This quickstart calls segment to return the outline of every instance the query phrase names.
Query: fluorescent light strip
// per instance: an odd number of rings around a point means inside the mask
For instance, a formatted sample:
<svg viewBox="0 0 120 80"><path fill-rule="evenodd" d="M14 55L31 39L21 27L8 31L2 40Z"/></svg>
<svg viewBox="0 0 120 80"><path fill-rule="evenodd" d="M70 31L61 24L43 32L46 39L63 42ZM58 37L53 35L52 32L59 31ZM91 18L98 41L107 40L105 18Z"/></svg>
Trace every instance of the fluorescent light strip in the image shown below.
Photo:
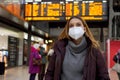
<svg viewBox="0 0 120 80"><path fill-rule="evenodd" d="M103 3L104 3L108 1L104 0Z"/></svg>
<svg viewBox="0 0 120 80"><path fill-rule="evenodd" d="M47 4L52 4L52 2L47 2Z"/></svg>
<svg viewBox="0 0 120 80"><path fill-rule="evenodd" d="M68 3L67 1L66 3Z"/></svg>
<svg viewBox="0 0 120 80"><path fill-rule="evenodd" d="M89 3L89 1L82 1L82 3Z"/></svg>
<svg viewBox="0 0 120 80"><path fill-rule="evenodd" d="M48 2L41 2L41 4L46 4Z"/></svg>
<svg viewBox="0 0 120 80"><path fill-rule="evenodd" d="M78 3L76 0L74 3Z"/></svg>
<svg viewBox="0 0 120 80"><path fill-rule="evenodd" d="M39 4L36 2L32 3L35 4Z"/></svg>
<svg viewBox="0 0 120 80"><path fill-rule="evenodd" d="M95 1L89 1L89 3L93 3Z"/></svg>
<svg viewBox="0 0 120 80"><path fill-rule="evenodd" d="M60 2L60 4L63 4L65 2Z"/></svg>

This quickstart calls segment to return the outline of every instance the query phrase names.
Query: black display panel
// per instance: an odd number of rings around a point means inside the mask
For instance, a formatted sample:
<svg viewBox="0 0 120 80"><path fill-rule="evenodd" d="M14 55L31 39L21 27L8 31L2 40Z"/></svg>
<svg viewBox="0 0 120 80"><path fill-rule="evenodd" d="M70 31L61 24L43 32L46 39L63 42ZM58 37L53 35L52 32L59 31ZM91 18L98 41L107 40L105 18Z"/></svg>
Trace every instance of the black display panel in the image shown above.
<svg viewBox="0 0 120 80"><path fill-rule="evenodd" d="M8 65L9 67L16 66L18 61L18 45L19 41L18 38L10 36L8 38L8 54L9 52L8 59Z"/></svg>

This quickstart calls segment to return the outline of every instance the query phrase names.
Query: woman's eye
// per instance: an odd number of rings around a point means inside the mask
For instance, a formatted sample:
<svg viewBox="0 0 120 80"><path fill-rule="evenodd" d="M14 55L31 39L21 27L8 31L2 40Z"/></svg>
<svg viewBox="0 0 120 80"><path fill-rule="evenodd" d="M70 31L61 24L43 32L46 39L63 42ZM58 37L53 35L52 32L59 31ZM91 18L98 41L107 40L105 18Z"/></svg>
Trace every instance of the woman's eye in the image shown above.
<svg viewBox="0 0 120 80"><path fill-rule="evenodd" d="M70 28L74 26L72 25L69 26Z"/></svg>
<svg viewBox="0 0 120 80"><path fill-rule="evenodd" d="M76 26L81 26L81 24L79 23L77 23Z"/></svg>

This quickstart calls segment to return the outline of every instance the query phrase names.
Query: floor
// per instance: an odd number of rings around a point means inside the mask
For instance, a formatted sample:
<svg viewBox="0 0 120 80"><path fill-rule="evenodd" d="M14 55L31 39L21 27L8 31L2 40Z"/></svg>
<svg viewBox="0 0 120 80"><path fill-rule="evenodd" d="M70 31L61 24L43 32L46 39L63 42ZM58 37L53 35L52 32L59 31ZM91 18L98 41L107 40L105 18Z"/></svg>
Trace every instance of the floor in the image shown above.
<svg viewBox="0 0 120 80"><path fill-rule="evenodd" d="M29 80L29 78L28 67L26 66L20 66L22 67L18 67L7 69L5 70L5 74L4 75L0 75L0 80ZM36 78L36 80L37 80L37 79Z"/></svg>
<svg viewBox="0 0 120 80"><path fill-rule="evenodd" d="M112 70L109 70L110 80L119 80L118 76L117 75L116 71Z"/></svg>
<svg viewBox="0 0 120 80"><path fill-rule="evenodd" d="M0 80L29 80L29 78L28 67L26 66L19 66L21 67L17 67L8 69L5 70L5 74L4 75L0 75ZM119 80L117 75L115 71L111 70L109 70L110 76L111 79L109 80ZM37 76L36 75L36 80L37 80Z"/></svg>

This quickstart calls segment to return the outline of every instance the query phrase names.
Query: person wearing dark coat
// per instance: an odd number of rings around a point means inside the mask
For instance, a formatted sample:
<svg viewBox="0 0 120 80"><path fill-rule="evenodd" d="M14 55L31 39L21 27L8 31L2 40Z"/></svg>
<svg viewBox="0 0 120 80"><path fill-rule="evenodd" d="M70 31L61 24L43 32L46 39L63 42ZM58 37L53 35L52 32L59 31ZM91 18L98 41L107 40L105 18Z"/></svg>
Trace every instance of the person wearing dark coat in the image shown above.
<svg viewBox="0 0 120 80"><path fill-rule="evenodd" d="M120 49L118 49L117 53L114 55L113 60L115 63L115 65L111 68L114 68L112 69L116 71L119 78L120 80L120 71L118 70L116 70L120 67L117 65L116 64L120 64Z"/></svg>
<svg viewBox="0 0 120 80"><path fill-rule="evenodd" d="M44 42L42 39L39 43L40 44L39 48L40 48L39 54L40 54L42 59L41 60L41 67L40 65L41 69L41 70L38 75L38 80L44 80L45 71L47 60L46 55L47 57L47 52L43 46Z"/></svg>
<svg viewBox="0 0 120 80"><path fill-rule="evenodd" d="M85 21L80 17L74 16L76 17L71 17L68 21L65 27L60 35L54 45L54 52L50 59L49 63L45 77L45 80L110 80L106 63L104 60L105 60L102 55L100 49L100 47L98 43L94 38L92 34Z"/></svg>

